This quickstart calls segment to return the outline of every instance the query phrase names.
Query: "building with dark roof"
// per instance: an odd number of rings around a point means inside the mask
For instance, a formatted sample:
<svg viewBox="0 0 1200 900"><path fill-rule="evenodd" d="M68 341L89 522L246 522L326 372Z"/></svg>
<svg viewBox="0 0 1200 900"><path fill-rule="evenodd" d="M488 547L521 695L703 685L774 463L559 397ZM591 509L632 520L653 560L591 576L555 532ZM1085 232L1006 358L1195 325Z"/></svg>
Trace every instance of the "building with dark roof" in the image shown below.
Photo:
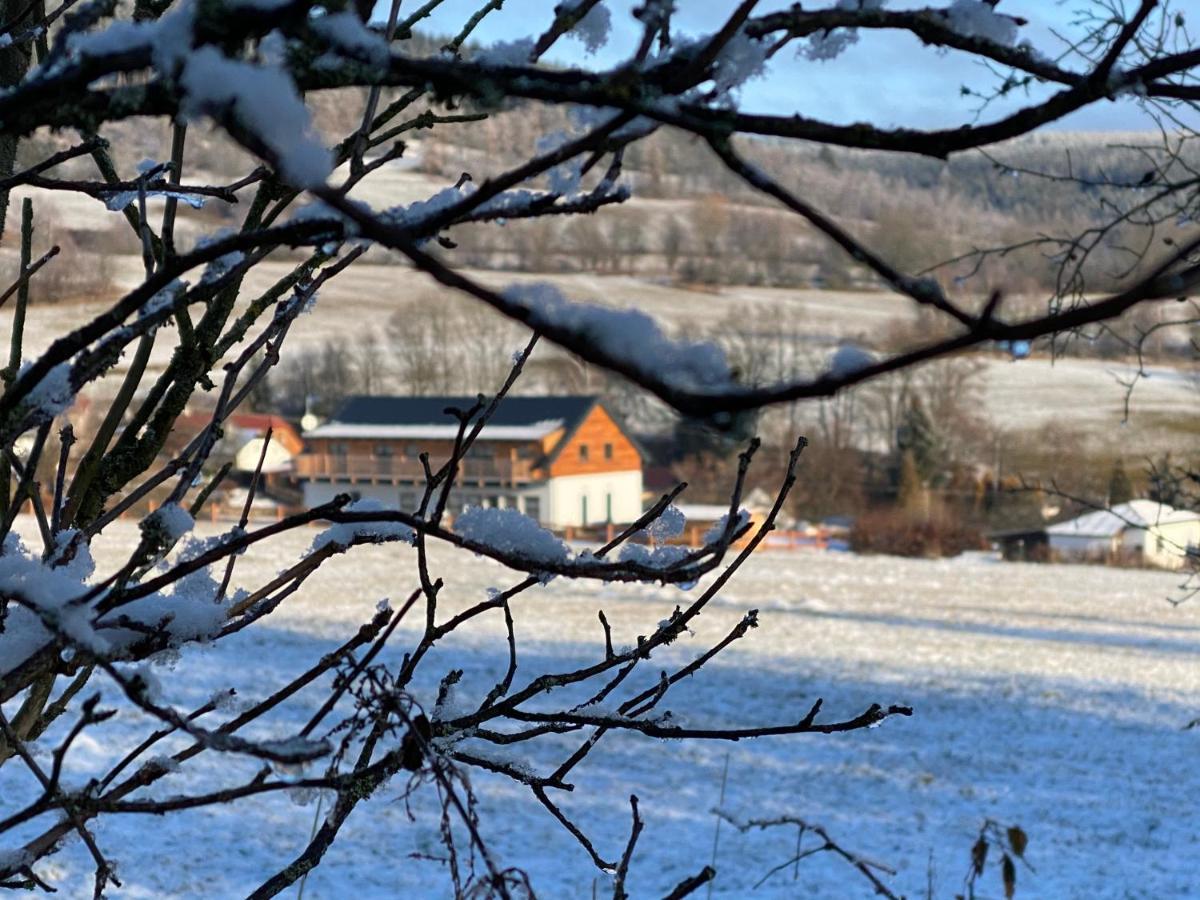
<svg viewBox="0 0 1200 900"><path fill-rule="evenodd" d="M628 431L597 397L590 396L505 397L461 462L451 511L470 506L512 507L554 527L634 521L642 512L642 453ZM466 410L475 404L475 397L356 396L347 399L331 420L304 433L306 451L297 459L296 470L308 506L324 503L341 493L375 498L404 510L417 507L424 484L424 471L419 455L428 452L434 470L450 457L459 426L450 409Z"/></svg>

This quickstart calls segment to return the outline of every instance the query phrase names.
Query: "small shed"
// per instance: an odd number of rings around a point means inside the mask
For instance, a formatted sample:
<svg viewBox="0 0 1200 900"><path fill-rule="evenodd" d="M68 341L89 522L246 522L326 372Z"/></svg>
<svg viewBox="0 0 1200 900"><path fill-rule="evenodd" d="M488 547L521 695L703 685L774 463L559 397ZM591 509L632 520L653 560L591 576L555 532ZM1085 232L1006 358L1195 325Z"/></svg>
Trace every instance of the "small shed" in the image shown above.
<svg viewBox="0 0 1200 900"><path fill-rule="evenodd" d="M1038 526L989 533L988 537L1000 550L1004 559L1008 561L1024 561L1045 562L1049 556L1049 537L1044 527Z"/></svg>
<svg viewBox="0 0 1200 900"><path fill-rule="evenodd" d="M1189 558L1195 559L1200 552L1200 514L1175 508L1146 499L1139 499L1082 515L1047 527L1046 531L1052 553L1064 559L1108 561L1126 560L1165 568L1181 569Z"/></svg>

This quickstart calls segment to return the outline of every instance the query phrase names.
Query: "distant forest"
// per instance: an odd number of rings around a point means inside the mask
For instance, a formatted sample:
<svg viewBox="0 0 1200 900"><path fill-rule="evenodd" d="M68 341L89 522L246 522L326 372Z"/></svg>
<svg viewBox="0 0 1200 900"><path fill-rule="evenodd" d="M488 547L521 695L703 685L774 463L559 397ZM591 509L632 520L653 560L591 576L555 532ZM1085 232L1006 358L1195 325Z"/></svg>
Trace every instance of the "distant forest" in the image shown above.
<svg viewBox="0 0 1200 900"><path fill-rule="evenodd" d="M1145 263L1170 247L1181 224L1178 211L1162 207L1141 185L1153 170L1177 181L1194 179L1200 168L1200 151L1190 144L1168 147L1159 133L1050 133L955 156L951 161L760 139L742 142L744 152L903 270L920 271L974 251L1022 245L1017 249L934 269L933 274L962 292L1021 294L1069 293L1080 284L1073 267L1081 264L1088 291L1110 290L1135 277ZM623 179L632 189L632 199L597 215L510 223L504 228L460 226L451 234L456 262L475 267L544 272L587 271L640 274L691 283L864 288L874 284L869 273L806 226L728 174L703 142L665 127L649 139L635 143L625 154ZM570 109L511 104L480 122L406 131L396 137L406 143L405 157L436 186L468 173L477 182L522 160L558 136L578 130ZM195 128L191 139L190 164L219 175L240 170L248 158L218 131ZM329 135L347 133L362 116L364 93L350 91L314 94L309 100L319 129ZM105 126L121 164L135 164L162 144L164 123L132 121ZM21 155L31 160L65 138L42 132L25 141ZM416 52L435 53L444 41L426 35ZM1121 224L1103 233L1100 227L1116 218ZM480 111L459 108L434 112L470 113ZM585 177L585 185L601 177L595 170Z"/></svg>

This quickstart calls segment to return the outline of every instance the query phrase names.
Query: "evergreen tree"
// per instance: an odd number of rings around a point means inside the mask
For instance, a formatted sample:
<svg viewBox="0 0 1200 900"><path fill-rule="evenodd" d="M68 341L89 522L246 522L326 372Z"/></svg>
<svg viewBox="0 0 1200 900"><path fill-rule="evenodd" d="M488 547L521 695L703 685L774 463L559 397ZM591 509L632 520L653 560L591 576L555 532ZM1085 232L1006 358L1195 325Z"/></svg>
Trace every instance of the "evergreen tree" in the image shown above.
<svg viewBox="0 0 1200 900"><path fill-rule="evenodd" d="M896 443L902 453L911 452L917 470L923 483L929 485L940 483L946 475L946 456L942 441L928 415L919 400L914 399L905 412L898 430Z"/></svg>
<svg viewBox="0 0 1200 900"><path fill-rule="evenodd" d="M898 506L905 511L914 512L919 511L924 505L924 498L925 486L918 469L915 455L912 449L907 449L902 453L898 485L897 502Z"/></svg>
<svg viewBox="0 0 1200 900"><path fill-rule="evenodd" d="M1122 461L1118 459L1114 465L1110 474L1108 489L1108 501L1110 506L1126 503L1133 498L1133 487Z"/></svg>
<svg viewBox="0 0 1200 900"><path fill-rule="evenodd" d="M1185 490L1185 481L1188 477L1186 470L1173 464L1169 452L1151 465L1147 495L1151 500L1174 507L1187 507L1191 501Z"/></svg>

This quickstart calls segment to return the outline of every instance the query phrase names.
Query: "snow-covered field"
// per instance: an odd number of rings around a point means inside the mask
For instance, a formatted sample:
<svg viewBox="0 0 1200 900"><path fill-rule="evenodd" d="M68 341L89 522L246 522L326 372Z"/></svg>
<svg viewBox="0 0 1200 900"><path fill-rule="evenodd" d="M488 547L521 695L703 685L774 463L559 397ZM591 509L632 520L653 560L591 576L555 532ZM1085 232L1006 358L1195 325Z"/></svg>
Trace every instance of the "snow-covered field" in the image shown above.
<svg viewBox="0 0 1200 900"><path fill-rule="evenodd" d="M890 883L899 894L950 897L961 891L972 842L984 818L1022 826L1029 834L1028 860L1037 871L1019 870L1018 897L1195 897L1200 888L1193 864L1200 849L1192 807L1200 786L1195 757L1200 732L1181 729L1200 712L1200 607L1165 602L1177 587L1177 575L1083 567L1005 564L981 557L939 562L767 551L756 556L700 621L696 633L655 658L646 679L691 657L725 633L749 608L761 609L761 626L669 697L665 705L697 727L795 721L821 696L828 716L849 717L875 701L911 703L915 714L848 736L765 739L715 746L610 736L572 776L577 788L561 802L609 858L619 856L628 832L628 795L637 793L646 825L629 879L632 896L657 896L710 861L723 769L729 765L724 809L741 818L793 814L822 824L846 847L899 870ZM414 586L412 549L392 545L336 557L264 627L249 629L212 648L189 648L164 677L169 699L188 709L230 685L246 698L263 697L349 636L383 597L404 598ZM242 897L302 849L313 826L315 807L275 797L160 819L114 818L99 824L96 837L120 863L126 886L111 897ZM305 898L445 897L451 893L441 865L409 856L439 850L429 786L412 797L412 822L396 782L360 807L305 889ZM649 631L686 596L676 588L591 586L559 580L522 597L514 608L524 674L570 668L603 652L596 610L603 607L619 645ZM543 898L606 896L611 889L574 842L518 784L477 774L483 832L504 864L524 867ZM755 891L755 881L795 851L795 831L739 833L721 828L714 897L870 897L868 884L826 853L776 875ZM467 691L487 690L507 662L499 615L450 641L429 662L426 692L449 667L463 667ZM447 611L480 599L488 587L508 583L498 564L438 550L433 569L448 580L443 596ZM128 750L138 717L124 708L118 719L86 734L67 766L76 782ZM302 553L315 532L287 536L242 558L235 581L259 582ZM195 790L248 771L244 762L203 756L153 789L160 795ZM90 891L88 854L76 844L42 872L72 898ZM18 766L0 768L0 812L12 808L25 783ZM575 744L562 738L522 757L545 772ZM316 707L318 695L272 725L283 737ZM118 522L108 549L128 545L133 526ZM1001 896L999 872L988 870L983 895ZM401 630L389 651L395 663L413 635Z"/></svg>
<svg viewBox="0 0 1200 900"><path fill-rule="evenodd" d="M1182 430L1190 429L1190 414L1200 398L1200 385L1194 372L1163 366L1146 366L1140 373L1133 363L1093 359L1061 358L1055 361L1045 357L1011 361L992 356L986 360L983 387L984 402L990 418L1001 428L1020 430L1055 423L1086 432L1086 440L1120 442L1124 453L1150 452L1151 448L1179 447ZM1111 432L1125 420L1127 425L1116 439Z"/></svg>

